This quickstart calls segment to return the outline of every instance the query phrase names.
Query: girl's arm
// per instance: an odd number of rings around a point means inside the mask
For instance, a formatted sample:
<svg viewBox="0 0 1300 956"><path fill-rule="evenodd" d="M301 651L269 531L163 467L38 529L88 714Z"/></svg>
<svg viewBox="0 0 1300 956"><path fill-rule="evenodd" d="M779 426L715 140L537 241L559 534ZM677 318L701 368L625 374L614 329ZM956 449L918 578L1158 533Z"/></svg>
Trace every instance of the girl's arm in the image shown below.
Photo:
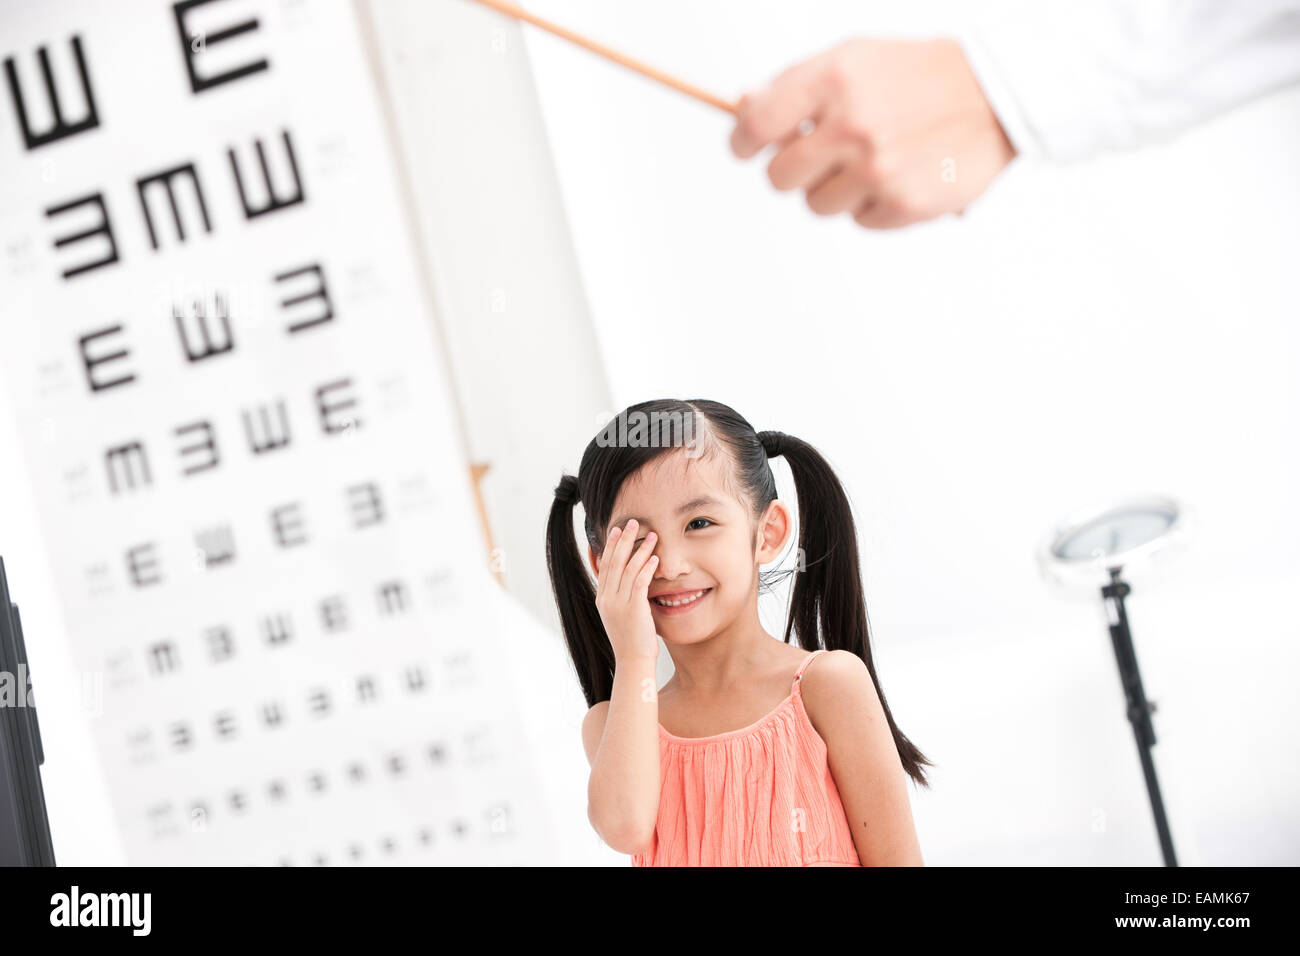
<svg viewBox="0 0 1300 956"><path fill-rule="evenodd" d="M582 730L584 746L592 768L588 788L588 818L596 832L611 849L631 855L647 849L654 834L661 787L655 657L618 658L614 675L611 700L596 703L584 718Z"/></svg>
<svg viewBox="0 0 1300 956"><path fill-rule="evenodd" d="M903 768L870 673L862 659L848 650L836 649L825 655L820 664L805 671L801 690L810 719L827 746L828 762L847 817L860 861L864 866L924 866L911 812L907 787L908 776Z"/></svg>

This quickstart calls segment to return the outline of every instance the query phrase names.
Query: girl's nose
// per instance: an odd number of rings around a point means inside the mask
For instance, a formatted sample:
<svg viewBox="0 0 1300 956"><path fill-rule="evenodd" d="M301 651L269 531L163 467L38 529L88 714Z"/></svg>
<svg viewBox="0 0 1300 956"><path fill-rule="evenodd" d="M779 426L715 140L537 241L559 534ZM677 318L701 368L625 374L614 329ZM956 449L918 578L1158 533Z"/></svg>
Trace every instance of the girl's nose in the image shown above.
<svg viewBox="0 0 1300 956"><path fill-rule="evenodd" d="M672 579L690 571L690 566L681 551L659 540L655 544L653 554L658 556L658 565L654 573L654 578Z"/></svg>

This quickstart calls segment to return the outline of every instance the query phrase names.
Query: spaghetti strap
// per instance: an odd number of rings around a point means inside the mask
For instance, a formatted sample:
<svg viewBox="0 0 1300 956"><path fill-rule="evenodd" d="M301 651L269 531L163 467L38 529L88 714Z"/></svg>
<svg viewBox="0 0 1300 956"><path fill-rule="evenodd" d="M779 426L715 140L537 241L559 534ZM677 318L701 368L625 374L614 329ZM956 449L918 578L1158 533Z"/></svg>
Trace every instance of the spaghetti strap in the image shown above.
<svg viewBox="0 0 1300 956"><path fill-rule="evenodd" d="M801 680L804 671L811 661L827 649L822 648L811 652L805 659L800 666L795 676L794 681L795 687L797 688Z"/></svg>

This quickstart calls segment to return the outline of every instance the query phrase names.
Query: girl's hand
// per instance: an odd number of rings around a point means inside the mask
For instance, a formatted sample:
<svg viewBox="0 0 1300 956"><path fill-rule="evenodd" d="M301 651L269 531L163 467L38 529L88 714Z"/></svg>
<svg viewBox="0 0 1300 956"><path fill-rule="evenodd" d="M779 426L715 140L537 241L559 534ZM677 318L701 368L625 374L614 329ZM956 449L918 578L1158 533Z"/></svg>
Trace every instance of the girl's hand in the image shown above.
<svg viewBox="0 0 1300 956"><path fill-rule="evenodd" d="M648 588L658 561L652 553L657 538L653 532L647 535L640 548L633 552L637 522L631 518L625 529L616 528L610 533L599 564L596 604L617 661L635 657L657 659L659 642L649 605Z"/></svg>

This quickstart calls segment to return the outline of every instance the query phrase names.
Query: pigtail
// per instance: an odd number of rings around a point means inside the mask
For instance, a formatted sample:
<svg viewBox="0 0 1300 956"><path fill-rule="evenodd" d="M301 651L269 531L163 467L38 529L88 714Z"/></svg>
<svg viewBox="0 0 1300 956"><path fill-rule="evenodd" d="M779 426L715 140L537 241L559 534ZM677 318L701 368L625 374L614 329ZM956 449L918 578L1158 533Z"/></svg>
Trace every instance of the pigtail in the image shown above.
<svg viewBox="0 0 1300 956"><path fill-rule="evenodd" d="M614 664L614 655L595 602L596 595L573 532L573 511L580 498L577 478L565 474L557 488L546 529L546 559L553 592L566 642L581 686L589 707L612 696Z"/></svg>
<svg viewBox="0 0 1300 956"><path fill-rule="evenodd" d="M857 537L849 500L828 462L811 445L778 431L764 431L757 434L768 456L784 455L793 475L798 501L800 565L792 591L792 607L784 639L789 644L792 628L805 648L847 649L862 659L868 667L904 769L919 785L929 787L922 765L934 766L896 726L873 664L868 620L861 575Z"/></svg>

